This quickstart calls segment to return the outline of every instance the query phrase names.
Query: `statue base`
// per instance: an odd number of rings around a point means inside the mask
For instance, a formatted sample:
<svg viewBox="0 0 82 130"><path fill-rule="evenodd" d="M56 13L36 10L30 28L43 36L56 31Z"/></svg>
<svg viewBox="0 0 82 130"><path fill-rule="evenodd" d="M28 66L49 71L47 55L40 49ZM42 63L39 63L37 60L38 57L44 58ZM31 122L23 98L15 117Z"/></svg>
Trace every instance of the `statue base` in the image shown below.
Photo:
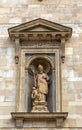
<svg viewBox="0 0 82 130"><path fill-rule="evenodd" d="M47 103L44 101L42 101L38 102L40 101L35 101L33 104L33 106L31 112L49 112L47 107Z"/></svg>

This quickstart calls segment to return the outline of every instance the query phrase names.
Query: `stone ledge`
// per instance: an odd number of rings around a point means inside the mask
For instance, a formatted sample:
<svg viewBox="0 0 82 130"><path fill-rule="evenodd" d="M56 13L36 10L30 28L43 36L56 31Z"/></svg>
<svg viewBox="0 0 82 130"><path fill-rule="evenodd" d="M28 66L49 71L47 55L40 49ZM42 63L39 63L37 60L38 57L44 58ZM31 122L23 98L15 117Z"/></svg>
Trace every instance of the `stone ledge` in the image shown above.
<svg viewBox="0 0 82 130"><path fill-rule="evenodd" d="M23 128L23 125L24 121L54 121L56 125L57 128L62 128L63 126L64 120L66 120L68 113L69 112L62 112L48 113L34 113L20 112L12 112L11 114L13 119L15 120L16 128Z"/></svg>

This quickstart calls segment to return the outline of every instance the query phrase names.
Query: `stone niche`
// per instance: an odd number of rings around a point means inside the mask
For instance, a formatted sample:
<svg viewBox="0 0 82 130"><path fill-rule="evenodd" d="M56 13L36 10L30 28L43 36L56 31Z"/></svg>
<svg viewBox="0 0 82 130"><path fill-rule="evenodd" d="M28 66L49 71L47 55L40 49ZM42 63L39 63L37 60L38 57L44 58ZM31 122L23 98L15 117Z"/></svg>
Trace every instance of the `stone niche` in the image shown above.
<svg viewBox="0 0 82 130"><path fill-rule="evenodd" d="M56 125L56 127L63 127L64 120L67 118L68 112L62 112L62 96L61 75L61 64L64 63L65 57L65 45L67 40L71 37L72 33L72 29L46 20L40 18L35 20L34 20L8 29L10 39L12 40L15 45L15 52L16 50L15 60L18 68L17 91L17 99L16 110L15 112L11 112L12 116L12 117L15 121L17 129L18 128L22 128L24 122L33 121L54 121Z"/></svg>

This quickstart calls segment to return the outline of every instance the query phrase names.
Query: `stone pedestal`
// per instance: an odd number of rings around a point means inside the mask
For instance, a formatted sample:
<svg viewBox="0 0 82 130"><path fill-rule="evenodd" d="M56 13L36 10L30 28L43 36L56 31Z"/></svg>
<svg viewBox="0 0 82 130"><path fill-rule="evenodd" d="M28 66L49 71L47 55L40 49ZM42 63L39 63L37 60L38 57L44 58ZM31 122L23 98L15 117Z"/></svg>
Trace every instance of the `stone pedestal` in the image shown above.
<svg viewBox="0 0 82 130"><path fill-rule="evenodd" d="M45 112L49 112L47 106L47 102L35 102L33 105L31 112L42 112L40 113Z"/></svg>

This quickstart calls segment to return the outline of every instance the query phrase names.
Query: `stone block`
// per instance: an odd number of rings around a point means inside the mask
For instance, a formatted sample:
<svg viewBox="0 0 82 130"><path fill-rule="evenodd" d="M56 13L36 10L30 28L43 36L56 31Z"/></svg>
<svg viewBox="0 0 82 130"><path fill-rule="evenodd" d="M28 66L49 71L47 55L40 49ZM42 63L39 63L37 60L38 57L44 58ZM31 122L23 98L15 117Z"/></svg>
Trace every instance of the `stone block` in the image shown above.
<svg viewBox="0 0 82 130"><path fill-rule="evenodd" d="M5 101L8 102L15 102L16 98L16 96L15 95L11 96L7 96L9 95L5 96Z"/></svg>
<svg viewBox="0 0 82 130"><path fill-rule="evenodd" d="M73 55L73 48L69 47L70 48L65 48L65 55Z"/></svg>
<svg viewBox="0 0 82 130"><path fill-rule="evenodd" d="M22 18L20 17L15 17L10 19L9 18L9 23L18 23L22 24Z"/></svg>
<svg viewBox="0 0 82 130"><path fill-rule="evenodd" d="M4 98L6 98L4 96L0 96L0 102L4 102Z"/></svg>
<svg viewBox="0 0 82 130"><path fill-rule="evenodd" d="M1 130L2 130L2 128L7 130L8 127L8 129L9 130L9 129L12 130L12 127L14 127L14 124L11 118L9 119L0 119L0 126Z"/></svg>
<svg viewBox="0 0 82 130"><path fill-rule="evenodd" d="M5 106L3 107L14 106L17 104L14 102L1 102L0 105L1 107Z"/></svg>
<svg viewBox="0 0 82 130"><path fill-rule="evenodd" d="M0 66L6 66L7 64L7 59L5 57L4 59L0 58Z"/></svg>
<svg viewBox="0 0 82 130"><path fill-rule="evenodd" d="M9 14L10 12L10 8L0 8L0 15Z"/></svg>
<svg viewBox="0 0 82 130"><path fill-rule="evenodd" d="M3 107L5 106L0 106L0 115L3 115L1 116L6 115L10 115L11 111L15 111L15 106L9 106Z"/></svg>

